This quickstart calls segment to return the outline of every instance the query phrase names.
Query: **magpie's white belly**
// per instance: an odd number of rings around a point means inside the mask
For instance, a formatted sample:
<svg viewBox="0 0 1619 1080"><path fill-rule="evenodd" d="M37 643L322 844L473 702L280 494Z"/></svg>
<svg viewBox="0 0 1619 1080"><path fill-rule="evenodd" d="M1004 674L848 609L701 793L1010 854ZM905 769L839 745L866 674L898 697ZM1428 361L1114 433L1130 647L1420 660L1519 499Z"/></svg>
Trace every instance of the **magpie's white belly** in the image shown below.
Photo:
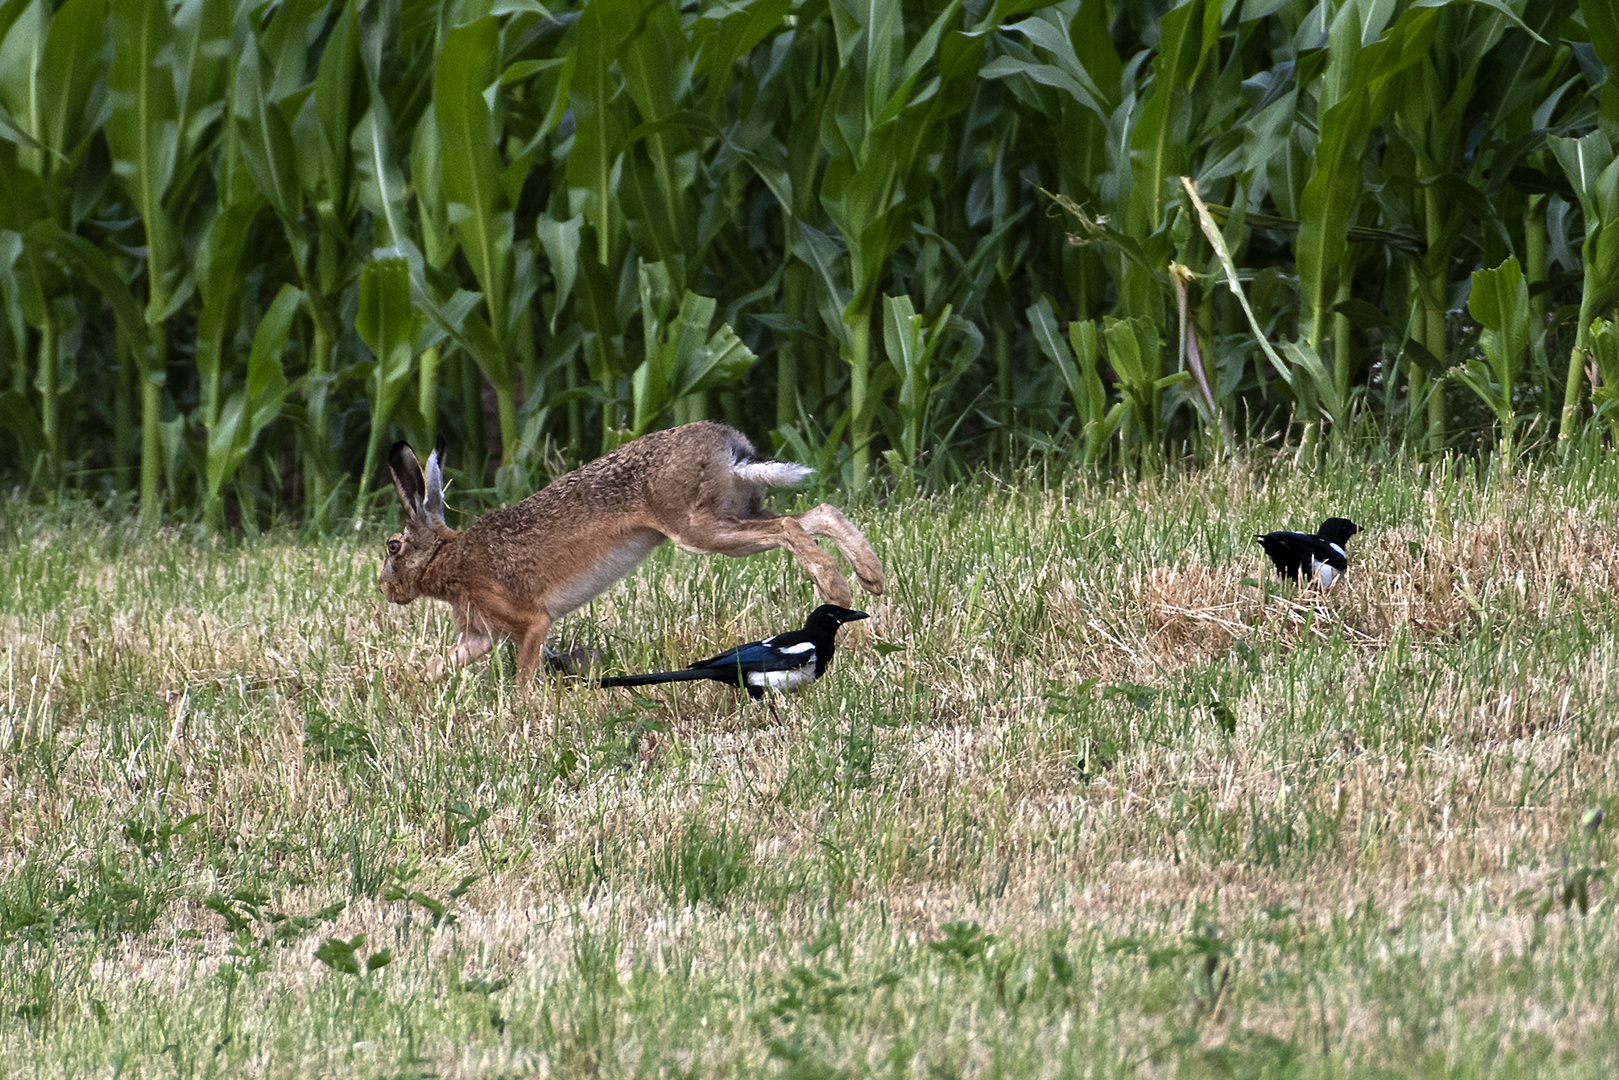
<svg viewBox="0 0 1619 1080"><path fill-rule="evenodd" d="M1337 572L1333 566L1319 560L1313 560L1315 574L1322 587L1331 587L1336 580Z"/></svg>
<svg viewBox="0 0 1619 1080"><path fill-rule="evenodd" d="M747 683L751 686L762 689L774 689L784 691L792 691L813 680L814 676L813 664L803 667L786 671L752 672L746 676Z"/></svg>

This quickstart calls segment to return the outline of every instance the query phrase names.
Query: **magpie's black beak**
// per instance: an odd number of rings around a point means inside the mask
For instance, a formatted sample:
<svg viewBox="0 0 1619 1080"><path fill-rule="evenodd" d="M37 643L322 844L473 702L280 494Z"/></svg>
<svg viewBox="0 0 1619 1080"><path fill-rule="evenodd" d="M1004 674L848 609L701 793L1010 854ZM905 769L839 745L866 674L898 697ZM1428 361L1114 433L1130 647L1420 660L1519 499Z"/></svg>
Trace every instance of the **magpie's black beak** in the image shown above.
<svg viewBox="0 0 1619 1080"><path fill-rule="evenodd" d="M863 611L847 610L840 618L843 623L862 620L870 617L869 614Z"/></svg>

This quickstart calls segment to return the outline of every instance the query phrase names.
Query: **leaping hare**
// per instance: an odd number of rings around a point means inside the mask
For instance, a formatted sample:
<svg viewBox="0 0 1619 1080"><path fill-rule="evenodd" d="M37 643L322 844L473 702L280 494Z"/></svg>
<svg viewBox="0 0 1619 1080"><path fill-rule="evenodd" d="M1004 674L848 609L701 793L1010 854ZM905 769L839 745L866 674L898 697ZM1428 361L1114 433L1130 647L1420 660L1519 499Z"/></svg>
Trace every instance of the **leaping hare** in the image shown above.
<svg viewBox="0 0 1619 1080"><path fill-rule="evenodd" d="M395 443L388 458L393 482L407 513L403 530L389 538L379 586L391 602L405 605L421 595L449 602L460 638L447 659L453 669L489 653L497 634L509 635L518 642L517 666L520 683L534 676L550 624L591 600L629 573L667 538L687 552L744 556L780 547L791 551L827 602L849 608L853 596L830 556L810 536L829 536L849 562L866 592L880 595L884 585L883 569L864 536L837 509L826 503L798 515L776 516L764 509L765 488L800 481L813 470L794 464L760 457L743 433L722 424L704 421L645 435L566 475L515 505L487 513L462 532L449 528L443 514L442 440L422 469L407 443ZM435 658L428 674L443 674L444 663Z"/></svg>

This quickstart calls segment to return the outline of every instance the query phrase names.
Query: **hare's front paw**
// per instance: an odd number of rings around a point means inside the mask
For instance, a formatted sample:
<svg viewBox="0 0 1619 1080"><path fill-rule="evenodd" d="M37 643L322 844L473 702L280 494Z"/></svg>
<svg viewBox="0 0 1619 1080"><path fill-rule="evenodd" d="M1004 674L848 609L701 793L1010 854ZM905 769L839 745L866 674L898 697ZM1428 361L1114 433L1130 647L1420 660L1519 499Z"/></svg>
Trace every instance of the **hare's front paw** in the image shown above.
<svg viewBox="0 0 1619 1080"><path fill-rule="evenodd" d="M425 680L435 682L442 680L446 674L446 663L441 657L435 656L430 658L423 668L422 672Z"/></svg>

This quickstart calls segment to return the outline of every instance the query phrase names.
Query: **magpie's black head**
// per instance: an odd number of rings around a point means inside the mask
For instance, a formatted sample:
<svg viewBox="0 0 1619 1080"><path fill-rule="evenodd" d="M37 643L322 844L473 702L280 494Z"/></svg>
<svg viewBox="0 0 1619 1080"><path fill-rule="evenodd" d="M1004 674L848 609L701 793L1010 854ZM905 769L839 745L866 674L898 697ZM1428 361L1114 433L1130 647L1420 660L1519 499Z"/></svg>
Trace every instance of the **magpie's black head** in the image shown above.
<svg viewBox="0 0 1619 1080"><path fill-rule="evenodd" d="M1362 529L1352 521L1346 518L1332 517L1323 521L1318 531L1317 535L1322 539L1341 546Z"/></svg>
<svg viewBox="0 0 1619 1080"><path fill-rule="evenodd" d="M826 603L815 609L806 620L805 629L809 630L818 627L824 627L834 632L843 624L868 618L868 613Z"/></svg>

